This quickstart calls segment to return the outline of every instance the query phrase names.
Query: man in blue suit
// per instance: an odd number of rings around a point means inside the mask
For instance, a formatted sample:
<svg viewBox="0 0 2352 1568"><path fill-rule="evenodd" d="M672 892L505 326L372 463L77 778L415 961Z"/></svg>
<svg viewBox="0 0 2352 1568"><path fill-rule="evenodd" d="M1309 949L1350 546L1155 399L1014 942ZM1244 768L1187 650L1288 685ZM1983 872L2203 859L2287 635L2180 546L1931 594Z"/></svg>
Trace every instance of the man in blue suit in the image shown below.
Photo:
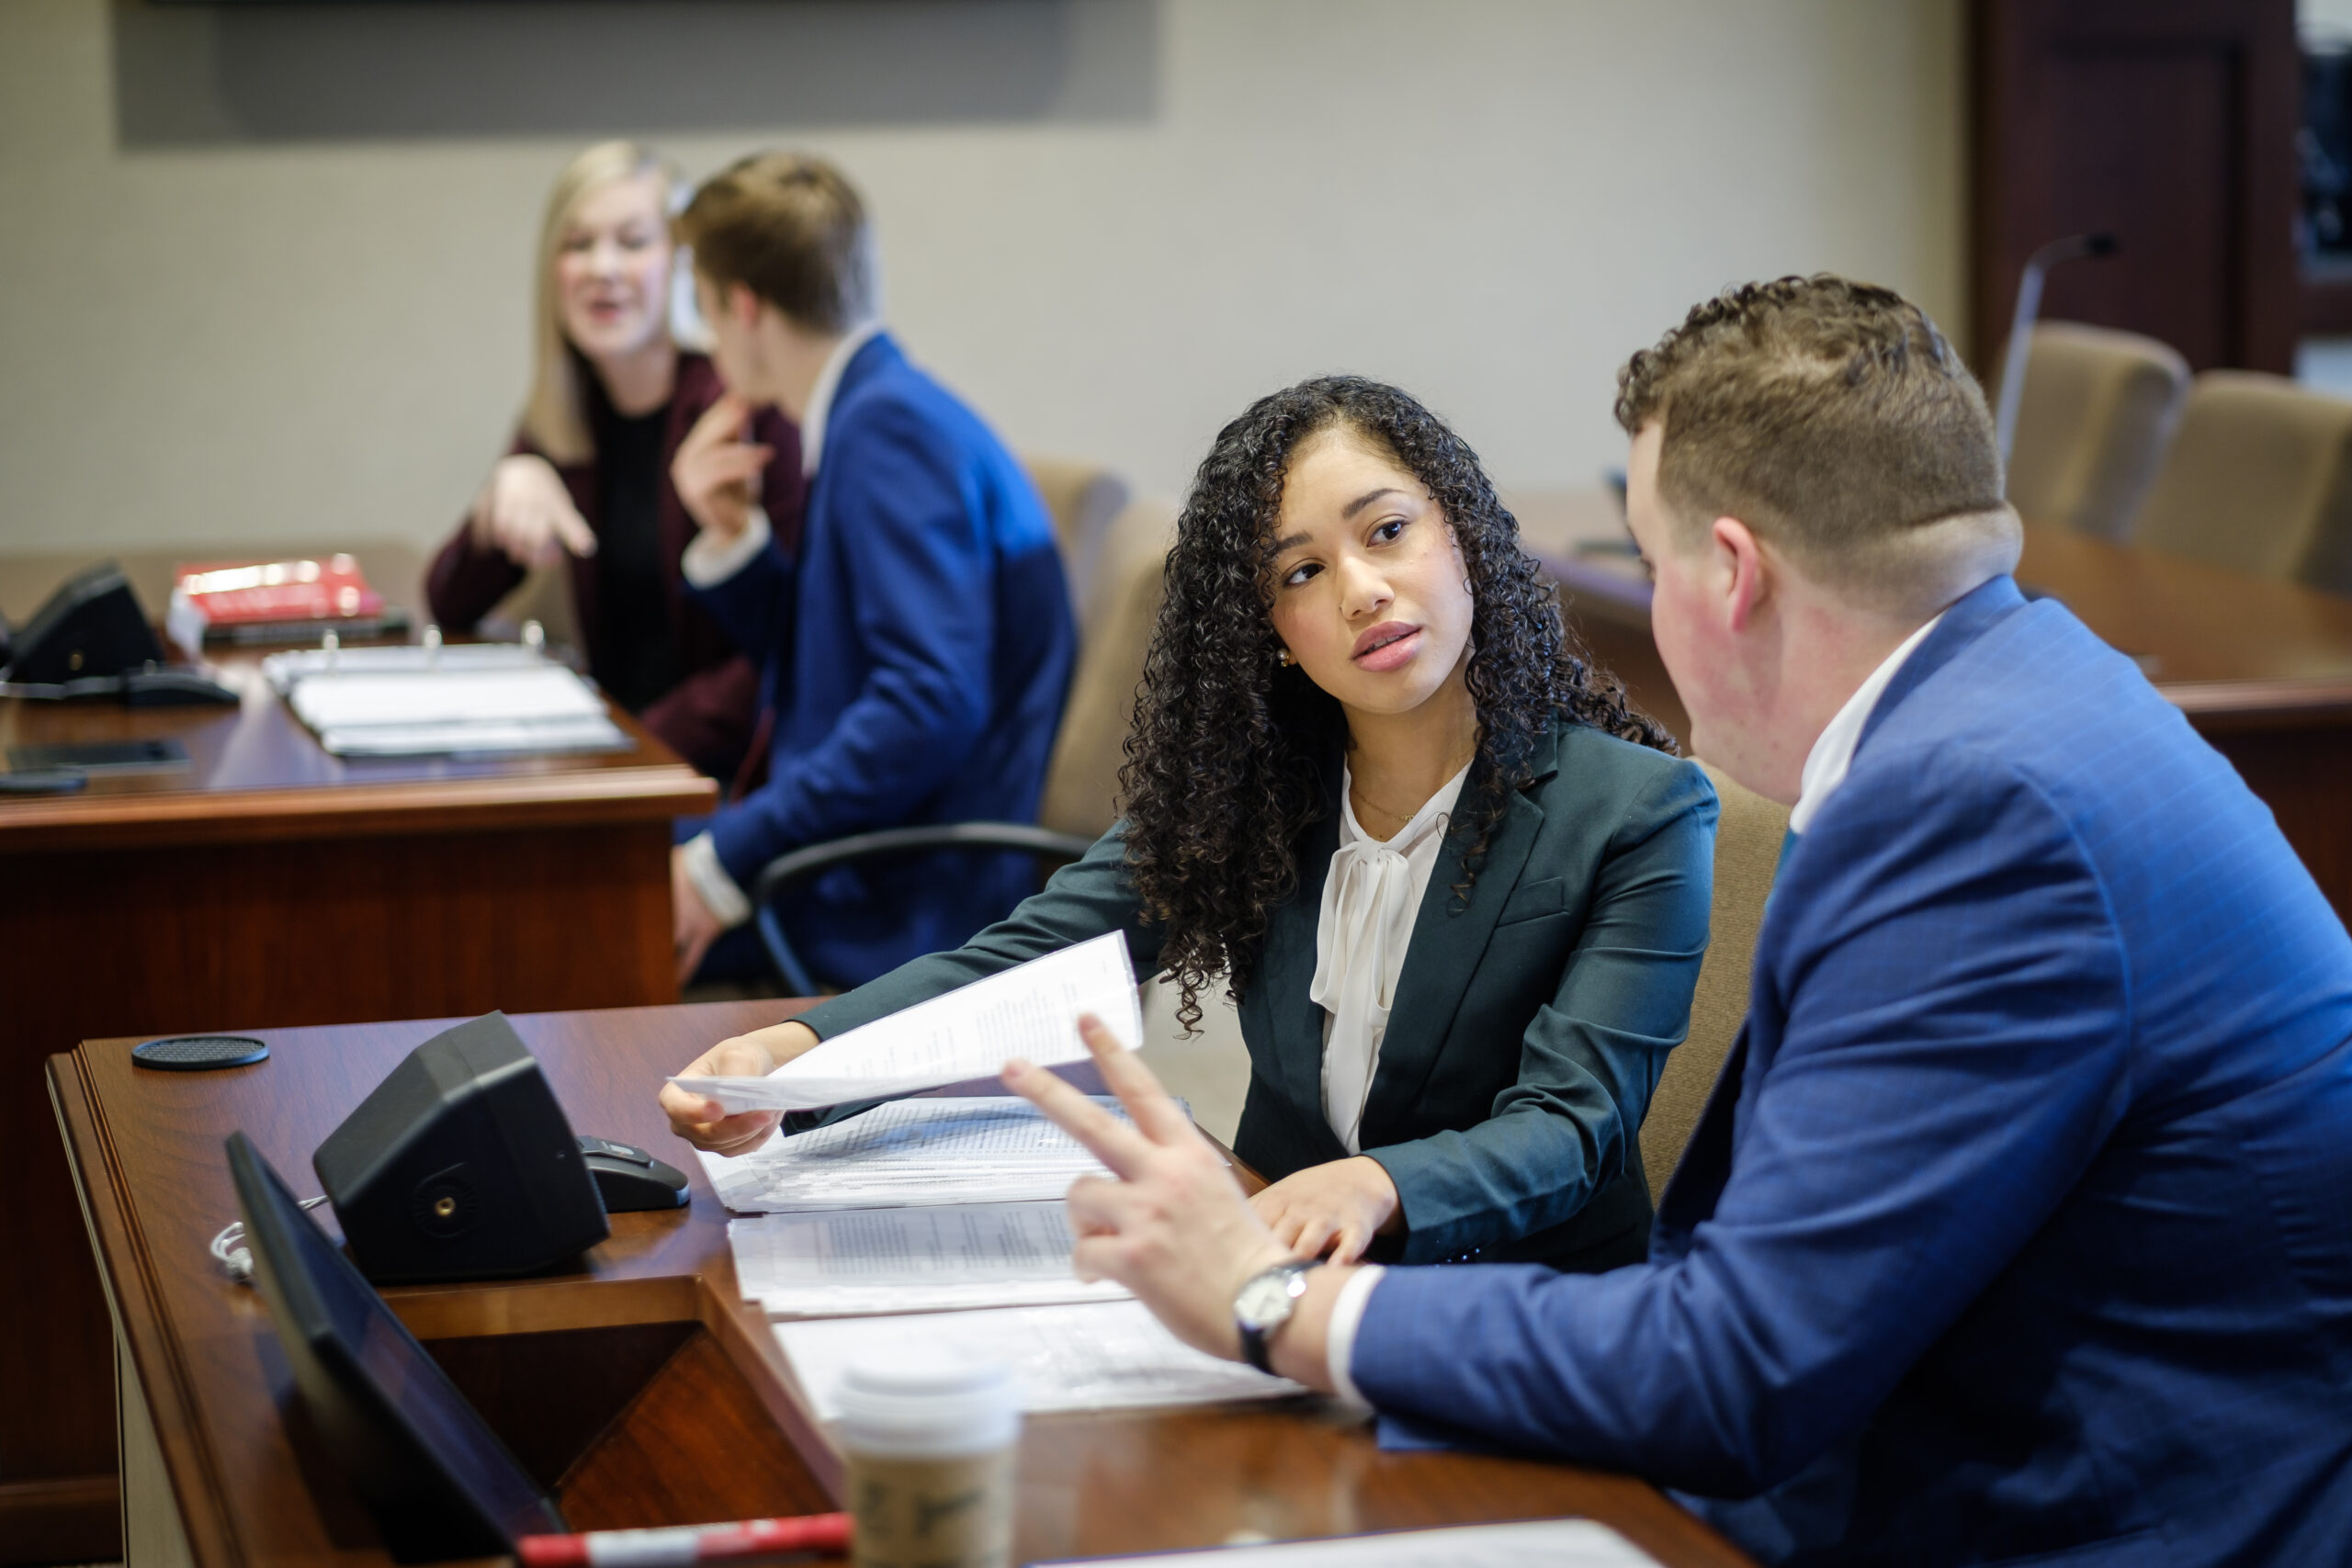
<svg viewBox="0 0 2352 1568"><path fill-rule="evenodd" d="M1092 1030L1095 1053L1136 1114L1128 1129L1033 1068L1006 1076L1089 1141L1120 1177L1072 1190L1080 1272L1124 1280L1191 1342L1371 1404L1392 1439L1482 1444L1630 1470L1664 1483L1760 1559L1792 1563L2352 1563L2352 942L2260 803L2134 668L2053 601L2028 602L2009 578L2019 543L1980 391L1924 313L1888 292L1822 276L1747 287L1709 302L1625 369L1617 412L1632 435L1629 520L1656 577L1653 629L1704 753L1753 789L1792 805L1793 836L1758 942L1748 1021L1659 1208L1649 1262L1595 1278L1524 1269L1299 1269L1240 1206L1231 1179L1133 1058Z"/></svg>
<svg viewBox="0 0 2352 1568"><path fill-rule="evenodd" d="M704 184L677 222L728 392L682 444L673 472L679 496L702 530L683 560L684 576L738 645L760 663L768 743L766 781L723 808L673 855L673 892L681 980L695 973L715 942L752 916L747 891L771 859L811 843L890 827L967 820L1033 820L1070 675L1076 630L1050 522L1026 476L980 419L908 360L878 321L870 231L858 196L838 172L817 159L777 153L748 157ZM931 951L956 947L1034 890L1035 867L1023 857L924 857L841 867L797 893L780 918L796 948L825 979L854 986ZM746 440L753 409L777 405L799 424L809 485L797 547L774 537L752 489L770 454ZM741 929L711 967L740 966L756 954Z"/></svg>

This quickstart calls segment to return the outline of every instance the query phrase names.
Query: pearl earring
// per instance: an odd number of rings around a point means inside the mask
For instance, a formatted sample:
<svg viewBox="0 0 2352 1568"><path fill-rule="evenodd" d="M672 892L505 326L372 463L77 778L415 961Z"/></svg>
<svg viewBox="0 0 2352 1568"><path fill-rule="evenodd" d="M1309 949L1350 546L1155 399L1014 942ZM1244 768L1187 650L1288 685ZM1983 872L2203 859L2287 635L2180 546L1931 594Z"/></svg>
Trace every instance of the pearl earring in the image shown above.
<svg viewBox="0 0 2352 1568"><path fill-rule="evenodd" d="M1289 649L1285 647L1278 649L1277 660L1279 665L1284 668L1292 666L1295 662L1294 657Z"/></svg>

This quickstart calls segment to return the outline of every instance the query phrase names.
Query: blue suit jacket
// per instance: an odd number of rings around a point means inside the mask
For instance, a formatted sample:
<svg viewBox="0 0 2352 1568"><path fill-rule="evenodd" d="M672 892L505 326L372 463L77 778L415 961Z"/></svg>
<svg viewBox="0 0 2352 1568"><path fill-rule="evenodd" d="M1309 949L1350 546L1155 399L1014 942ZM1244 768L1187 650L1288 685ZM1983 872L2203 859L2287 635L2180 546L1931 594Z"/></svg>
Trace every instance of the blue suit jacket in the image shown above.
<svg viewBox="0 0 2352 1568"><path fill-rule="evenodd" d="M853 355L838 384L796 555L774 548L701 595L738 646L762 665L762 700L775 714L768 782L708 822L720 864L747 892L766 863L795 848L863 830L960 820L1034 820L1071 671L1077 637L1050 521L1026 476L985 424L880 334ZM958 945L1035 888L1030 858L955 856L891 862L834 872L795 896L783 912L786 932L821 975L859 983L921 953Z"/></svg>
<svg viewBox="0 0 2352 1568"><path fill-rule="evenodd" d="M1747 1027L1659 1211L1650 1263L1597 1278L1396 1270L1371 1295L1351 1368L1371 1399L1417 1423L1623 1469L1721 1499L1700 1509L1766 1560L1805 1562L2335 1563L2352 1562L2352 942L2261 805L2135 670L2053 602L2027 604L2006 577L1962 599L1909 660L1873 713L1849 774L1788 858L1758 939Z"/></svg>

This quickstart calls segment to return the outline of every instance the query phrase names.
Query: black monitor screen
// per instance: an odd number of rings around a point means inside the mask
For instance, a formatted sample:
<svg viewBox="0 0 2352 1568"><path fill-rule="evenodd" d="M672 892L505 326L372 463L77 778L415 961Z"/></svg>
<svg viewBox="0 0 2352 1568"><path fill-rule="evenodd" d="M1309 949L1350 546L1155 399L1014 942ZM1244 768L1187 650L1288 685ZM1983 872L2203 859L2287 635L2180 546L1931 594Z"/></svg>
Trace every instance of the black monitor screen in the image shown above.
<svg viewBox="0 0 2352 1568"><path fill-rule="evenodd" d="M289 1357L301 1398L325 1445L374 1513L395 1557L405 1562L509 1553L522 1534L561 1532L565 1527L554 1505L352 1263L311 1221L276 1172L241 1132L228 1140L229 1159L254 1266L254 1279Z"/></svg>

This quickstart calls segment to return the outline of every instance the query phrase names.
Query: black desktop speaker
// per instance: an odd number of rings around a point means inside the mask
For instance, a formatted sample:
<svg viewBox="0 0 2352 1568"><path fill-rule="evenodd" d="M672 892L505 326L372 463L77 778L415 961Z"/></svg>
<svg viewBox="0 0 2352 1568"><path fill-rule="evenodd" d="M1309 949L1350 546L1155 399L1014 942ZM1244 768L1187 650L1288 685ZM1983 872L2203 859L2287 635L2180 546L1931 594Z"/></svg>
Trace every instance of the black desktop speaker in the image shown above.
<svg viewBox="0 0 2352 1568"><path fill-rule="evenodd" d="M571 1128L534 1059L503 1014L493 1012L437 1035L415 1049L317 1149L312 1163L362 1272L383 1283L508 1277L538 1271L568 1259L609 1235L605 1209Z"/></svg>
<svg viewBox="0 0 2352 1568"><path fill-rule="evenodd" d="M83 679L115 676L163 660L165 655L134 592L118 564L110 561L92 566L68 579L23 626L16 628L6 656L6 679L19 683L58 684Z"/></svg>

